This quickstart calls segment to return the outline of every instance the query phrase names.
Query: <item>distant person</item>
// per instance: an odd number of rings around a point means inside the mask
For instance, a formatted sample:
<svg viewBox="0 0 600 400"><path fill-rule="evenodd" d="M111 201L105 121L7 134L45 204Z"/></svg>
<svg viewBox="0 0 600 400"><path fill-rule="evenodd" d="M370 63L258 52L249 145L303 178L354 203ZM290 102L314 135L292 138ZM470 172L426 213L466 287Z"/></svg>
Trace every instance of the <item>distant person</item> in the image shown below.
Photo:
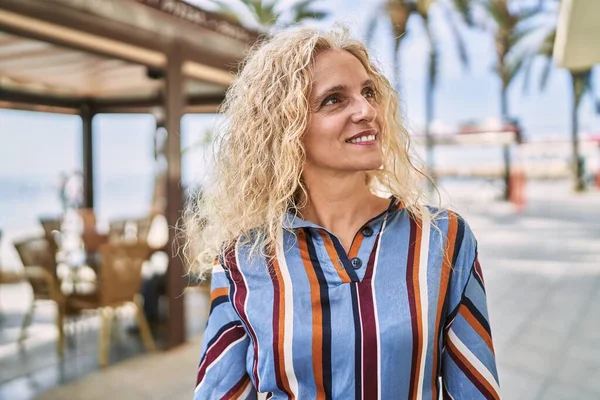
<svg viewBox="0 0 600 400"><path fill-rule="evenodd" d="M254 398L259 391L272 399L436 399L440 397L459 399L498 399L500 393L482 273L477 254L477 243L467 223L454 212L424 205L424 181L409 157L409 135L398 119L398 98L390 83L370 59L364 45L338 30L324 35L310 28L277 34L254 49L225 98L213 187L208 188L195 214L199 230L206 243L199 260L204 263L218 255L218 262L212 268L212 302L198 369L195 399Z"/></svg>

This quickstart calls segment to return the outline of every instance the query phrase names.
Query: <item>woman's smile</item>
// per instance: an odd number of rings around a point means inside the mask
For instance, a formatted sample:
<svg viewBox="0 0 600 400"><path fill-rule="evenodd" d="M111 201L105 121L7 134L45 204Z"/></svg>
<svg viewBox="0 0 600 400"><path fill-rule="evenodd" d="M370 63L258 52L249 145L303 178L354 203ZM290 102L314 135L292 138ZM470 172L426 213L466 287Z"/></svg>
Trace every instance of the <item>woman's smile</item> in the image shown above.
<svg viewBox="0 0 600 400"><path fill-rule="evenodd" d="M378 132L375 130L368 130L359 133L344 141L349 144L363 146L371 146L376 144L377 140Z"/></svg>

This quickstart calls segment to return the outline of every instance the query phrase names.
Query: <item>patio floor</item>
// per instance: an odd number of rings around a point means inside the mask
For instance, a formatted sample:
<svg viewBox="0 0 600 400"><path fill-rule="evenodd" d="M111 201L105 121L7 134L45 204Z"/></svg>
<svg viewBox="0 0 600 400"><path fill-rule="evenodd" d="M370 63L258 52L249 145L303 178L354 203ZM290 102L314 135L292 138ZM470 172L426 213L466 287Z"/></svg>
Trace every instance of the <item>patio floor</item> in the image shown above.
<svg viewBox="0 0 600 400"><path fill-rule="evenodd" d="M16 344L22 320L30 299L30 289L24 284L4 285L0 289L0 305L2 318L0 322L0 400L9 400L32 399L53 388L78 381L98 370L98 333L100 320L95 314L91 313L75 321L68 322L66 331L69 338L64 358L60 360L56 351L57 332L55 322L55 308L52 303L42 304L37 308L23 350ZM137 360L146 353L138 334L127 332L135 324L132 310L123 309L118 323L113 324L110 357L110 366L99 373L105 373L133 358ZM205 312L207 305L206 295L195 289L187 291L185 297L188 326L188 337L198 337L204 328ZM171 352L159 351L152 356L160 360ZM155 329L155 337L165 337L164 332L158 335ZM78 398L90 398L87 394ZM156 344L161 345L160 339Z"/></svg>

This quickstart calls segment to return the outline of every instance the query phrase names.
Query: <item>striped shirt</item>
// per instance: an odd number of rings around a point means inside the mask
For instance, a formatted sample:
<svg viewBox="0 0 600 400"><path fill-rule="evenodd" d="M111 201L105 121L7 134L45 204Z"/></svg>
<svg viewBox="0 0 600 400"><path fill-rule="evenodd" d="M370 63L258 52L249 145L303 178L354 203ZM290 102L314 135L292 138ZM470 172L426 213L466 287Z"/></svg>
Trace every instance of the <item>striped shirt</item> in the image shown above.
<svg viewBox="0 0 600 400"><path fill-rule="evenodd" d="M205 332L194 399L235 399L256 398L258 392L267 393L267 398L280 399L500 399L499 387L482 273L478 260L476 241L468 225L454 212L442 210L432 222L426 214L421 218L412 217L393 200L386 211L365 223L356 235L347 254L337 237L321 227L290 215L277 245L276 256L268 264L264 257L250 255L247 246L238 246L226 253L212 274L210 314Z"/></svg>

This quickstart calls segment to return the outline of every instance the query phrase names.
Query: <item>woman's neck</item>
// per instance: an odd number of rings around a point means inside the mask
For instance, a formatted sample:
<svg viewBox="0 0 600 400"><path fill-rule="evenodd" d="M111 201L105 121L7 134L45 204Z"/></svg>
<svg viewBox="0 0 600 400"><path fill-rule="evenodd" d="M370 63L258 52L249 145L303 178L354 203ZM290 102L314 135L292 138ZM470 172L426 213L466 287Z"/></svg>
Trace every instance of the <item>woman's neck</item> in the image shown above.
<svg viewBox="0 0 600 400"><path fill-rule="evenodd" d="M366 182L366 177L363 172L344 176L320 176L314 178L309 174L303 176L308 192L307 205L299 211L303 219L319 225L336 234L340 232L356 231L368 220L383 211L388 206L388 200L376 196L370 192Z"/></svg>

